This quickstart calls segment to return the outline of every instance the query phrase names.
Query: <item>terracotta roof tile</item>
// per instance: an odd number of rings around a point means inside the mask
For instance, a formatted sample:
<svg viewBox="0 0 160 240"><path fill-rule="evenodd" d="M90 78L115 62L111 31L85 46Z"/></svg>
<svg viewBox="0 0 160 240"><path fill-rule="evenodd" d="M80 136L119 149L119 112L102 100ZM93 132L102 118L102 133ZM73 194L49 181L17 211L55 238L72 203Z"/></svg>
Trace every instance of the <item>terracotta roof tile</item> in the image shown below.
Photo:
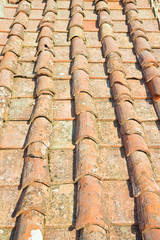
<svg viewBox="0 0 160 240"><path fill-rule="evenodd" d="M13 81L13 72L10 72L12 71L6 69L2 69L0 72L0 85L1 87L5 87L10 90L12 89Z"/></svg>
<svg viewBox="0 0 160 240"><path fill-rule="evenodd" d="M19 23L15 23L12 28L9 34L9 36L17 36L20 37L23 41L24 39L24 27Z"/></svg>
<svg viewBox="0 0 160 240"><path fill-rule="evenodd" d="M88 112L82 112L77 116L77 120L76 135L76 143L77 143L83 139L86 138L92 139L96 142L98 142L98 137L96 129L96 119L94 115L92 113Z"/></svg>
<svg viewBox="0 0 160 240"><path fill-rule="evenodd" d="M72 66L71 73L72 74L77 70L82 70L86 72L87 74L89 71L88 66L88 62L86 57L82 55L78 55L74 57Z"/></svg>
<svg viewBox="0 0 160 240"><path fill-rule="evenodd" d="M86 57L87 58L88 56L86 46L85 46L83 41L82 39L78 37L74 37L71 41L72 41L71 46L71 50L72 60L75 56L80 55L82 55Z"/></svg>
<svg viewBox="0 0 160 240"><path fill-rule="evenodd" d="M83 10L84 6L84 1L82 0L77 1L79 0L72 0L71 4L71 8L76 7L74 6L78 6L82 8Z"/></svg>
<svg viewBox="0 0 160 240"><path fill-rule="evenodd" d="M21 239L36 238L49 240L54 239L98 239L133 240L137 239L154 240L159 238L158 211L154 203L159 204L159 164L158 157L160 144L157 117L153 107L153 101L158 114L160 113L159 80L159 44L158 23L147 0L137 0L137 8L135 0L124 0L126 11L127 23L124 15L121 2L116 0L103 0L87 1L49 0L45 3L34 0L31 7L30 0L25 0L14 6L4 3L4 15L0 21L1 51L4 47L0 60L3 67L0 71L0 92L1 100L0 121L2 130L0 135L1 175L0 179L2 198L0 202L0 208L2 217L0 221L0 237L6 240L10 238ZM15 56L14 64L5 60L5 54ZM8 36L10 25L15 35ZM18 215L15 234L15 216L16 210ZM98 16L93 10L97 4ZM128 36L128 26L133 33ZM17 29L20 24L22 32ZM132 51L133 43L136 51ZM48 62L44 61L45 54ZM100 44L100 37L104 38Z"/></svg>
<svg viewBox="0 0 160 240"><path fill-rule="evenodd" d="M29 134L27 140L26 147L30 144L34 142L40 142L44 143L48 148L50 146L49 137L51 133L52 127L50 123L46 118L43 117L39 117L35 119L31 125ZM41 127L41 128L39 127L40 125Z"/></svg>
<svg viewBox="0 0 160 240"><path fill-rule="evenodd" d="M125 148L126 155L128 156L132 153L139 150L140 151L144 152L149 155L150 155L150 153L146 144L143 138L138 134L133 134L129 135L123 135L123 139Z"/></svg>
<svg viewBox="0 0 160 240"><path fill-rule="evenodd" d="M100 11L99 16L99 26L100 26L104 23L110 24L112 27L113 23L111 19L110 14L106 11Z"/></svg>
<svg viewBox="0 0 160 240"><path fill-rule="evenodd" d="M14 24L20 24L26 29L28 25L28 15L27 17L26 13L22 12L19 12L16 16L12 24L14 27Z"/></svg>
<svg viewBox="0 0 160 240"><path fill-rule="evenodd" d="M142 69L146 82L151 81L152 81L152 79L158 76L159 76L159 70L157 69L158 65L156 60L154 58L151 53L149 55L148 51L152 50L151 49L149 42L144 38L146 37L139 37L135 39L132 38L134 45L134 49L137 56L139 62L142 68ZM139 21L135 20L131 21L133 22L128 22L129 26L129 31L132 36L132 34L134 31L139 30L143 31L145 34L145 31L143 25ZM129 13L125 10L129 8L138 12L137 9L136 3L133 4L127 3L124 2L124 7L127 17ZM154 82L153 81L151 85L149 82L149 87L151 91L152 97L153 95L153 100L159 100L159 98L155 97L154 93L155 91L156 86ZM153 92L152 90L153 87ZM159 117L159 112L158 115Z"/></svg>
<svg viewBox="0 0 160 240"><path fill-rule="evenodd" d="M18 216L22 214L22 213L30 210L34 210L39 212L45 215L47 211L48 201L48 188L46 185L36 182L33 183L23 190L21 197L19 200L19 202L18 206L16 210L16 216Z"/></svg>
<svg viewBox="0 0 160 240"><path fill-rule="evenodd" d="M83 39L85 42L85 39L84 34L82 29L76 26L74 27L72 27L69 33L69 40L71 40L75 37L79 37Z"/></svg>
<svg viewBox="0 0 160 240"><path fill-rule="evenodd" d="M18 56L20 56L22 52L22 41L19 37L15 36L11 36L8 40L2 51L3 56L6 52L10 51L14 53Z"/></svg>
<svg viewBox="0 0 160 240"><path fill-rule="evenodd" d="M45 118L52 123L53 117L53 100L51 94L47 95L41 94L43 95L38 96L34 110L31 117L31 122L33 122L36 118L41 117Z"/></svg>
<svg viewBox="0 0 160 240"><path fill-rule="evenodd" d="M108 225L106 222L106 213L103 202L104 201L103 192L100 181L97 179L91 176L83 176L78 183L78 191L77 202L78 200L76 226L75 225L76 230L77 230L81 229L89 225L98 225L103 228L107 231L108 229ZM89 207L92 205L94 208Z"/></svg>
<svg viewBox="0 0 160 240"><path fill-rule="evenodd" d="M57 14L57 10L58 10L56 1L52 0L48 0L44 11L44 15L49 12L53 12L53 13Z"/></svg>
<svg viewBox="0 0 160 240"><path fill-rule="evenodd" d="M110 13L110 10L108 6L108 5L109 4L104 1L98 1L96 5L96 12L97 10L99 14L101 11L108 11L106 12Z"/></svg>
<svg viewBox="0 0 160 240"><path fill-rule="evenodd" d="M34 142L29 145L25 154L28 157L34 158L38 158L45 159L47 156L47 149L46 145L40 142Z"/></svg>
<svg viewBox="0 0 160 240"><path fill-rule="evenodd" d="M41 94L45 94L54 95L55 91L55 89L52 78L44 75L40 76L39 77L38 75L37 80L36 95L39 96Z"/></svg>
<svg viewBox="0 0 160 240"><path fill-rule="evenodd" d="M144 240L156 239L159 240L160 236L160 230L158 229L151 229L149 230L144 232L143 235Z"/></svg>
<svg viewBox="0 0 160 240"><path fill-rule="evenodd" d="M102 40L106 37L108 36L109 38L109 36L115 38L113 31L113 30L110 24L106 23L103 23L100 27L100 39Z"/></svg>
<svg viewBox="0 0 160 240"><path fill-rule="evenodd" d="M154 192L158 194L160 190L158 185L156 182L155 177L152 170L150 162L147 156L144 152L136 151L130 155L128 159L128 163L130 174L132 185L133 193L135 197L136 197L143 193L144 192Z"/></svg>
<svg viewBox="0 0 160 240"><path fill-rule="evenodd" d="M83 15L80 13L78 12L74 14L70 22L68 29L69 29L75 26L79 27L83 29L84 28L83 23Z"/></svg>
<svg viewBox="0 0 160 240"><path fill-rule="evenodd" d="M150 154L147 146L143 138L143 132L138 122L139 121L135 112L134 113L133 105L129 102L125 101L116 106L117 115L119 123L122 124L121 130L126 154L128 156L129 172L131 175L131 180L134 193L136 197L140 194L140 197L137 198L137 205L138 209L137 208L138 215L141 219L138 224L145 223L145 216L142 214L139 215L139 208L141 209L143 203L138 200L140 198L146 194L150 194L149 191L154 192L153 195L157 192L159 192L159 188L157 184L154 176L152 170L147 154ZM119 76L117 71L114 72L116 73L112 81L112 71L110 69L108 61L113 65L112 61L115 61L115 67L114 64L113 69L121 71L120 69L116 69L116 63L121 67L122 64L120 60L120 57L113 60L109 54L106 60L108 69L109 68L108 72L110 73L111 79L111 87L112 85L115 101L117 96L115 92L116 86L118 90L118 85L123 86L125 81L125 77L121 72L122 81L113 80ZM138 37L134 42L135 46L137 47L136 54L143 52L144 45L148 42L143 38ZM134 32L141 30L143 31L142 24L140 28L140 22L133 20L128 24L135 23L129 31ZM128 8L125 8L128 13L132 10L137 11L136 6L130 1L124 2ZM144 43L141 47L139 41L141 39ZM148 221L148 217L149 212L146 212L146 218ZM126 88L129 95L130 93L129 88ZM150 50L150 46L148 44L147 50ZM149 222L152 224L152 220L150 218ZM124 111L124 116L120 110ZM146 64L148 59L145 58ZM137 150L140 151L138 156ZM140 228L141 230L145 230L141 227ZM125 105L128 106L125 109ZM155 229L156 227L151 226ZM132 118L127 118L130 116ZM133 159L135 160L133 164ZM159 198L156 200L159 201ZM131 111L130 113L129 108ZM138 23L138 25L135 24Z"/></svg>
<svg viewBox="0 0 160 240"><path fill-rule="evenodd" d="M76 115L78 115L83 112L89 112L95 115L96 117L97 115L97 111L95 105L93 101L93 98L88 93L82 92L80 93L75 96L75 107Z"/></svg>
<svg viewBox="0 0 160 240"><path fill-rule="evenodd" d="M139 211L140 211L139 218L138 216L139 222L139 226L142 232L143 231L151 229L158 228L159 228L159 223L160 205L160 201L159 197L156 193L152 192L146 192L142 194L136 199L137 201L138 212Z"/></svg>
<svg viewBox="0 0 160 240"><path fill-rule="evenodd" d="M109 54L114 53L119 53L117 54L121 55L117 46L117 45L112 37L105 37L102 41L102 45L103 49L104 57L107 57Z"/></svg>
<svg viewBox="0 0 160 240"><path fill-rule="evenodd" d="M25 13L29 18L30 12L30 3L27 1L21 1L18 6L16 10L16 15L21 12Z"/></svg>
<svg viewBox="0 0 160 240"><path fill-rule="evenodd" d="M17 67L17 55L16 57L15 53L9 51L7 52L6 52L0 64L0 71L4 69L10 70L11 72L16 73Z"/></svg>
<svg viewBox="0 0 160 240"><path fill-rule="evenodd" d="M16 230L15 237L17 240L28 238L36 235L38 238L42 238L43 234L43 228L44 216L38 212L34 210L30 210L32 211L27 211L21 214L18 219L17 226Z"/></svg>
<svg viewBox="0 0 160 240"><path fill-rule="evenodd" d="M143 138L144 136L144 134L141 126L140 123L133 119L133 120L131 119L129 120L128 120L121 125L120 130L123 136L123 134L129 135L134 134L138 134L142 136Z"/></svg>
<svg viewBox="0 0 160 240"><path fill-rule="evenodd" d="M74 96L79 93L81 92L85 92L90 94L91 96L92 92L91 94L91 89L90 85L89 78L88 74L82 70L77 70L72 74L73 80L73 85L72 89L73 95Z"/></svg>
<svg viewBox="0 0 160 240"><path fill-rule="evenodd" d="M99 161L99 157L98 146L93 140L89 139L83 139L83 140L79 142L76 146L76 181L80 179L84 176L87 175L91 175L101 179L102 177Z"/></svg>
<svg viewBox="0 0 160 240"><path fill-rule="evenodd" d="M125 101L119 105L116 106L117 115L120 126L121 125L127 121L127 120L131 120L131 119L136 121L140 122L140 121L137 114L136 113L134 109L132 104L130 102L126 101Z"/></svg>
<svg viewBox="0 0 160 240"><path fill-rule="evenodd" d="M43 159L30 157L26 157L25 159L24 166L24 170L22 176L22 189L23 189L35 182L39 182L44 184L48 186L50 185L50 178L48 166L48 159Z"/></svg>

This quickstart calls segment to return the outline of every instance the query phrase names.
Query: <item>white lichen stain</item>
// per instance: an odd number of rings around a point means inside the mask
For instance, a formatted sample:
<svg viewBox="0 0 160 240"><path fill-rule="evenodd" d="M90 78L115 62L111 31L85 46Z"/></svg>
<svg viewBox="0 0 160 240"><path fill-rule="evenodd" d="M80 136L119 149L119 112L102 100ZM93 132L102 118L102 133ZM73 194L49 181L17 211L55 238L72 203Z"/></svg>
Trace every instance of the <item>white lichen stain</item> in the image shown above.
<svg viewBox="0 0 160 240"><path fill-rule="evenodd" d="M31 237L28 238L28 240L43 240L43 237L41 232L38 228L37 230L32 230L31 233Z"/></svg>

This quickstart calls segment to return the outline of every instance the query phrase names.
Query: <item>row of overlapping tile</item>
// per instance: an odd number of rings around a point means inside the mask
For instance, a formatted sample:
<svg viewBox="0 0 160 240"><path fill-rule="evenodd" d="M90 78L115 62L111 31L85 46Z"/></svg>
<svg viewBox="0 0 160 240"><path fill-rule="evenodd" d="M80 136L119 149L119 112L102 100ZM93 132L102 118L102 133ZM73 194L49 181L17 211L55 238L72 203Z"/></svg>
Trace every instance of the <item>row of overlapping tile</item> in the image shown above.
<svg viewBox="0 0 160 240"><path fill-rule="evenodd" d="M159 99L160 93L160 72L157 68L158 66L158 62L154 57L151 52L151 48L143 26L138 14L138 11L136 7L136 1L131 1L126 4L125 5L124 9L127 19L127 21L131 38L133 42L134 48L134 50L140 65L141 65L144 77L147 83L153 97L153 99L158 116L159 118L160 110L159 103L160 97Z"/></svg>
<svg viewBox="0 0 160 240"><path fill-rule="evenodd" d="M110 11L108 7L107 1L95 1L96 5L96 11L98 12L99 16L100 37L102 42L104 58L106 58L107 70L111 83L114 99L116 103L116 109L118 121L120 125L124 144L125 151L128 161L128 167L132 185L133 194L136 199L139 228L142 232L143 239L157 239L160 237L159 230L159 221L157 221L160 207L159 188L154 176L148 155L150 155L148 148L143 137L143 132L138 118L133 108L133 102L130 90L127 85L125 74L122 64L120 52L116 44L112 26L113 25L109 16ZM144 32L140 26L139 18L138 18L135 6L135 1L124 0L125 12L129 14L127 18L132 36L138 57L140 61L142 68L146 69L152 67L156 61L152 56L152 55L147 58L146 54L150 55L149 52L144 52L144 56L140 58L138 54L143 54L143 51L149 50L144 44L139 42L147 39L144 36ZM150 81L154 78L153 72ZM155 83L155 89L159 89L158 88Z"/></svg>
<svg viewBox="0 0 160 240"><path fill-rule="evenodd" d="M104 232L108 230L107 215L105 208L104 196L102 188L102 183L98 180L101 179L101 175L98 164L99 159L98 148L98 134L96 118L97 118L97 113L93 99L89 79L88 60L88 56L85 44L85 40L83 20L84 16L84 0L72 0L71 9L71 20L69 26L69 40L71 40L71 54L72 62L71 71L73 84L72 91L75 101L76 123L76 135L75 139L76 147L76 173L75 178L78 182L77 197L77 213L75 226L76 230L81 230L80 235L80 239L86 239L101 238L105 235Z"/></svg>
<svg viewBox="0 0 160 240"><path fill-rule="evenodd" d="M92 228L92 226L89 228L84 228L83 232L82 230L83 233L81 235L82 237L86 235L87 236L88 232L87 234L87 230L90 234L88 237L88 238L91 237L92 232L96 231L95 230L95 229L94 225ZM99 230L103 232L101 228L99 229L97 226L97 232L99 232ZM94 114L95 115L97 115L96 111ZM93 94L88 94L91 95ZM75 114L78 115L80 114ZM84 146L85 147L88 145ZM98 233L101 234L103 233ZM92 177L91 179L93 179ZM41 216L40 214L39 216ZM73 58L74 60L74 57Z"/></svg>
<svg viewBox="0 0 160 240"><path fill-rule="evenodd" d="M54 54L53 49L53 32L54 30L53 25L56 18L57 10L56 1L48 1L44 12L44 16L39 26L40 32L38 39L37 61L35 71L37 76L36 101L35 107L31 118L31 122L25 146L25 154L21 188L23 189L16 212L18 219L16 231L15 235L15 239L27 239L31 237L33 238L42 239L43 226L44 222L44 215L46 214L48 202L48 187L50 184L50 178L48 164L48 149L50 146L50 137L52 132L53 104L53 90L52 83L53 61ZM5 70L11 71L16 75L16 66L15 55L20 56L22 48L21 42L19 42L19 38L24 40L24 30L27 26L27 22L30 11L30 2L26 1L21 1L18 6L15 20L14 20L12 29L9 35L9 39L6 44L1 54L5 54L1 62L2 85L8 83L7 87L11 85L11 79L6 75Z"/></svg>
<svg viewBox="0 0 160 240"><path fill-rule="evenodd" d="M15 239L29 239L30 237L42 239L43 232L44 218L47 212L47 210L49 195L48 187L50 186L50 178L48 162L48 151L50 147L50 139L52 132L53 106L53 82L52 80L53 70L54 48L53 41L54 23L56 19L57 9L57 5L54 0L46 1L46 6L44 10L44 15L39 25L39 33L37 41L38 41L37 58L35 70L37 78L36 97L36 103L30 120L31 124L29 130L25 147L26 151L25 154L22 178L22 197L18 206L17 216L19 216L15 235Z"/></svg>
<svg viewBox="0 0 160 240"><path fill-rule="evenodd" d="M9 38L2 52L3 57L0 64L0 76L1 98L1 111L0 115L1 125L6 119L9 101L11 94L13 82L13 76L16 74L17 70L17 61L22 51L22 42L24 39L24 30L26 29L30 12L30 2L24 1L26 2L20 2L20 4L19 4L16 12L16 16L11 26L11 30L9 34Z"/></svg>

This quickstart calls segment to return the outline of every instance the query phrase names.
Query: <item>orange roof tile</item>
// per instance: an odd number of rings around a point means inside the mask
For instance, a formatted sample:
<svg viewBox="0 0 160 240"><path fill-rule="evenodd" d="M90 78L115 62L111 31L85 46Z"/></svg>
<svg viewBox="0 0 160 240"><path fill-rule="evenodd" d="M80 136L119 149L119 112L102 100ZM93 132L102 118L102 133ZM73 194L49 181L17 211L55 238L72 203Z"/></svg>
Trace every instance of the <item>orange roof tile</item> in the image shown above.
<svg viewBox="0 0 160 240"><path fill-rule="evenodd" d="M85 0L49 0L45 2L37 0L23 0L18 2L14 0L7 0L0 4L0 48L1 52L0 61L0 193L0 208L1 212L0 225L0 239L35 240L68 239L72 240L93 239L160 240L160 200L159 195L160 167L159 158L160 144L159 137L160 97L159 46L158 1L151 1L151 6L147 0ZM156 14L156 20L153 10Z"/></svg>

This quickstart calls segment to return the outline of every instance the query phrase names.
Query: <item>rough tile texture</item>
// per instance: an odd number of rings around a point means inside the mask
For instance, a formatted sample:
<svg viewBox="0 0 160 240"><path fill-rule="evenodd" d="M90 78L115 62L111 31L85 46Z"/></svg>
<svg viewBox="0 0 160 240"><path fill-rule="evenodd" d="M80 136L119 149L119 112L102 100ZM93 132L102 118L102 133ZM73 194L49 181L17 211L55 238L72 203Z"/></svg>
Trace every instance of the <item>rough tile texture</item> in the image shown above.
<svg viewBox="0 0 160 240"><path fill-rule="evenodd" d="M94 110L86 107L86 101L80 108L80 112L84 109L95 116L95 125L98 133L96 150L88 159L96 158L96 165L104 195L104 206L107 206L107 218L109 219L110 231L105 234L105 240L142 240L142 235L139 230L139 224L137 216L137 204L134 197L131 182L133 176L130 175L122 137L121 129L116 111L115 97L111 89L111 85L101 43L95 5L92 0L86 0L84 4L84 34L86 38L86 43L88 67L86 71L89 75L90 88L83 92L92 96ZM78 186L76 180L76 161L79 156L87 162L86 148L77 158L76 145L76 130L79 113L76 112L75 97L73 89L74 84L71 73L73 62L71 58L71 41L68 42L71 2L80 4L84 1L57 0L58 12L54 32L54 57L52 78L54 91L53 112L53 119L49 119L52 126L51 147L47 153L48 159L49 176L51 183L47 192L48 196L48 210L44 220L44 240L55 240L81 240L83 236L75 228L77 206ZM27 27L24 31L24 38L21 51L17 61L17 72L13 67L13 61L7 65L1 64L5 70L14 72L13 79L8 79L4 87L4 74L0 74L0 157L0 240L14 240L15 230L18 226L16 222L16 208L20 205L21 185L22 175L26 150L24 149L30 128L30 123L36 103L35 99L38 82L36 78L35 65L37 57L38 35L38 26L42 18L46 1L33 0ZM160 124L153 105L152 93L145 82L141 67L137 60L131 39L128 32L129 28L126 22L126 18L119 0L112 1L108 0L108 5L113 24L114 35L122 58L122 64L126 73L127 83L131 91L134 102L133 107L137 114L144 133L144 138L151 154L150 159L151 166L156 180L160 182ZM160 63L160 36L157 19L148 0L137 0L137 8L152 49L152 56ZM10 4L6 1L0 4L0 52L7 42L11 24L14 19L18 4ZM41 148L33 148L36 152L41 153L39 162L45 154L45 144L39 141ZM11 91L11 96L6 101L6 91ZM3 119L4 101L7 106L7 110ZM77 50L83 58L85 54L77 46ZM92 232L93 236L102 236L100 232ZM44 95L50 90L45 86ZM83 240L91 238L85 238L85 229L84 231ZM4 58L1 52L0 61ZM23 39L23 32L19 33ZM82 67L86 67L86 63Z"/></svg>

